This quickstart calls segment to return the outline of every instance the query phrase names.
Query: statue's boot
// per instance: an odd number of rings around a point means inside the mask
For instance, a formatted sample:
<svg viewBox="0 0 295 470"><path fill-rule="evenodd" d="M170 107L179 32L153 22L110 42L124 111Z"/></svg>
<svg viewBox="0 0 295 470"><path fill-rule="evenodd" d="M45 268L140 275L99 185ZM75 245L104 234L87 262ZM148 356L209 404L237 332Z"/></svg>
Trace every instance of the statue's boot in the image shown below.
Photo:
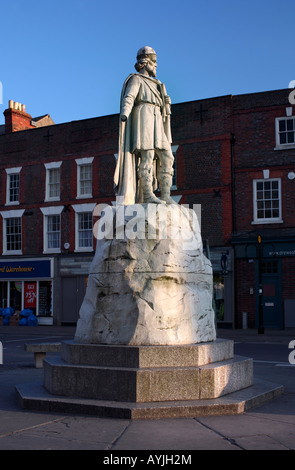
<svg viewBox="0 0 295 470"><path fill-rule="evenodd" d="M164 202L159 199L154 195L153 191L152 180L152 176L150 171L148 170L143 170L142 172L141 170L140 183L143 197L143 201L144 203L148 203L163 204Z"/></svg>
<svg viewBox="0 0 295 470"><path fill-rule="evenodd" d="M177 204L171 197L170 192L172 184L172 175L168 172L161 172L158 177L160 188L160 192L161 200L163 200L168 204Z"/></svg>

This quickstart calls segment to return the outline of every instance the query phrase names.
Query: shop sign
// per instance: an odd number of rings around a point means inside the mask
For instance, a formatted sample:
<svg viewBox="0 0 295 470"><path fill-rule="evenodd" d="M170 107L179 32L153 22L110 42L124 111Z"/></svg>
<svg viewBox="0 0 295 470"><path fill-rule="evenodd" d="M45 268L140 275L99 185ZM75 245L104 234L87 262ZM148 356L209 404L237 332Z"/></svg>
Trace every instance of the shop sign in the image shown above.
<svg viewBox="0 0 295 470"><path fill-rule="evenodd" d="M235 246L235 254L236 258L244 258L253 259L258 257L258 250L257 246L260 244L262 252L261 253L263 258L274 258L295 257L295 243L289 242L271 242L262 239L261 241L257 240L256 245L252 240L247 244L241 244Z"/></svg>
<svg viewBox="0 0 295 470"><path fill-rule="evenodd" d="M25 282L24 293L24 307L27 308L36 308L37 294L37 283L35 282L31 283L27 282L26 284Z"/></svg>
<svg viewBox="0 0 295 470"><path fill-rule="evenodd" d="M0 262L0 279L26 279L51 278L51 262L50 258L45 260L19 261L4 261Z"/></svg>

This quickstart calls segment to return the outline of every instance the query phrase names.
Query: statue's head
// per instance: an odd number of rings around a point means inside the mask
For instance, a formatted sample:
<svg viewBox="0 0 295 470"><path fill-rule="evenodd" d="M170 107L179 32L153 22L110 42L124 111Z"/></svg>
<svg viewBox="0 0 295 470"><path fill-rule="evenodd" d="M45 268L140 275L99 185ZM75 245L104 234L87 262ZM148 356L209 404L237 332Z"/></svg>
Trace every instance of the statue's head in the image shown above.
<svg viewBox="0 0 295 470"><path fill-rule="evenodd" d="M156 76L157 61L157 57L156 52L152 48L148 46L143 46L145 47L140 48L138 52L137 53L137 61L135 65L136 72L140 72L145 68L151 76Z"/></svg>

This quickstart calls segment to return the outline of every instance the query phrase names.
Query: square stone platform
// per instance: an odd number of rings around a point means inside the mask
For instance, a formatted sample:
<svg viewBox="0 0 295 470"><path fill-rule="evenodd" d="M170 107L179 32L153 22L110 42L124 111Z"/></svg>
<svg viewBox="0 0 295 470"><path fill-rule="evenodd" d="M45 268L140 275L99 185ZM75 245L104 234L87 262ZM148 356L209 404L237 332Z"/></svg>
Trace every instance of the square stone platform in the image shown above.
<svg viewBox="0 0 295 470"><path fill-rule="evenodd" d="M16 387L18 397L23 408L60 412L71 412L113 417L138 419L149 418L197 416L211 414L234 414L243 412L246 408L282 393L282 387L263 383L253 383L253 359L233 355L233 340L218 339L214 342L179 346L132 346L89 344L83 344L72 341L62 342L61 358L44 359L44 371L43 384L30 384Z"/></svg>

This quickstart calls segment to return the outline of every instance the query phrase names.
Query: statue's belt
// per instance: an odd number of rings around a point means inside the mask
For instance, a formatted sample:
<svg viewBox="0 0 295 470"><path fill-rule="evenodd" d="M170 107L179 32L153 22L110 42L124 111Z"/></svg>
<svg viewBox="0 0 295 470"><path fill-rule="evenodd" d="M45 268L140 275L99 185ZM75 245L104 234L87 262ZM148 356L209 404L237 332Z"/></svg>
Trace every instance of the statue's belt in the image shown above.
<svg viewBox="0 0 295 470"><path fill-rule="evenodd" d="M161 108L162 107L158 104L153 103L148 101L138 101L140 102L135 102L134 105L134 107L138 106L142 104L145 104L152 105L152 106Z"/></svg>

